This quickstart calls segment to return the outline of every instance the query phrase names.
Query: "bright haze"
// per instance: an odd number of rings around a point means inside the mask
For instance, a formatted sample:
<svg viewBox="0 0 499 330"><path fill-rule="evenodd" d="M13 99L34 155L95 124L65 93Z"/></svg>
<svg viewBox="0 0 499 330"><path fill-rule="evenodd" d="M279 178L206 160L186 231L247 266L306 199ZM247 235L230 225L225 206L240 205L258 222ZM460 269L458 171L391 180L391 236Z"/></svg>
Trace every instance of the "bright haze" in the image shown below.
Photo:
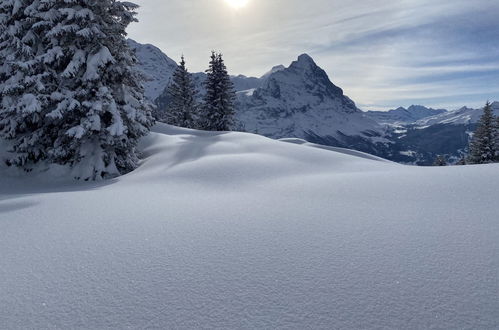
<svg viewBox="0 0 499 330"><path fill-rule="evenodd" d="M329 75L332 81L343 89L363 109L385 109L416 104L438 107L455 108L465 105L477 107L483 105L487 99L499 100L499 0L359 0L355 1L337 0L134 0L140 7L140 21L129 29L130 37L140 42L153 44L177 61L184 53L191 71L202 71L206 68L211 49L223 52L231 74L242 74L250 76L260 76L274 66L280 64L287 65L301 53L308 53Z"/></svg>

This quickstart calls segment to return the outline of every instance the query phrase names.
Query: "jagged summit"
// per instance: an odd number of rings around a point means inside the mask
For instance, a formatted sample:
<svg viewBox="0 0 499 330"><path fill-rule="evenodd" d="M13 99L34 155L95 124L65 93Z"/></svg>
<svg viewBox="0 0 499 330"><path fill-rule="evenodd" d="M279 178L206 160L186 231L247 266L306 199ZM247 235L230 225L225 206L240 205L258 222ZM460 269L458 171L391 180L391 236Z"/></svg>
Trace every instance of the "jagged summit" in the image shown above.
<svg viewBox="0 0 499 330"><path fill-rule="evenodd" d="M298 57L297 61L294 61L291 65L291 67L295 66L302 67L313 66L317 66L317 65L311 56L307 54L302 54Z"/></svg>
<svg viewBox="0 0 499 330"><path fill-rule="evenodd" d="M282 66L274 67L267 76L262 86L249 93L238 93L238 118L248 132L256 132L273 138L294 137L307 139L311 137L315 139L324 137L341 139L345 136L362 135L368 131L379 137L381 133L380 126L373 121L365 117L352 100L345 96L342 89L333 84L324 70L319 67L309 55L303 54L287 68Z"/></svg>

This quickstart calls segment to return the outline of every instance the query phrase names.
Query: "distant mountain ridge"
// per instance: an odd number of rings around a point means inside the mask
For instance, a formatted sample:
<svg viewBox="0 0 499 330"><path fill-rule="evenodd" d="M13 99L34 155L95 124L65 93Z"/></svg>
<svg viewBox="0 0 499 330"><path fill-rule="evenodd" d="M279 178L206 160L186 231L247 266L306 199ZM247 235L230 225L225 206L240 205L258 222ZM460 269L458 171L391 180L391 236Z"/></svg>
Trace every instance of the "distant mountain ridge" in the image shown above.
<svg viewBox="0 0 499 330"><path fill-rule="evenodd" d="M419 105L413 105L408 108L400 107L399 108L387 111L366 111L367 116L380 123L386 124L407 123L412 123L425 118L438 115L444 113L448 112L448 110L442 109L434 109Z"/></svg>
<svg viewBox="0 0 499 330"><path fill-rule="evenodd" d="M419 120L415 123L420 126L424 126L440 124L451 124L455 125L464 124L464 125L477 123L482 115L483 113L483 109L476 109L465 107L460 108L460 109L452 111L447 111L443 113L432 116L426 117ZM494 102L490 104L496 116L499 116L499 102Z"/></svg>

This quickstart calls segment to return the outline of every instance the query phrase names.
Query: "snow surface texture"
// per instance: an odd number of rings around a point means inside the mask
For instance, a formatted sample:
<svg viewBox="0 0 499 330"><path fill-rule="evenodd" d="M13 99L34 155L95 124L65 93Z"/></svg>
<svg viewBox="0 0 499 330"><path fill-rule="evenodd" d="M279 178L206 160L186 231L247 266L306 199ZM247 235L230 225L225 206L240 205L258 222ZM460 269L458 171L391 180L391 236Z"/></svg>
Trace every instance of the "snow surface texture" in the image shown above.
<svg viewBox="0 0 499 330"><path fill-rule="evenodd" d="M499 231L497 194L499 165L426 168L409 167L304 145L283 142L245 133L215 133L199 132L160 125L142 143L144 161L139 169L116 180L94 184L77 184L67 181L54 170L41 174L20 175L2 167L0 172L0 327L7 329L190 329L194 328L249 329L497 329L499 325Z"/></svg>

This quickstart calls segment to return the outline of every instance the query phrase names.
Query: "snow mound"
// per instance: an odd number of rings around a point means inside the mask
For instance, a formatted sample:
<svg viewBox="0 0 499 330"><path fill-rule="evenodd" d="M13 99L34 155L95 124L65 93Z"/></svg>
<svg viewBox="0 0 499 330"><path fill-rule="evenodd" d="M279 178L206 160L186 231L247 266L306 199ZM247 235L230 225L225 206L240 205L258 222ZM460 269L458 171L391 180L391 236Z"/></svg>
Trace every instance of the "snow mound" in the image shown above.
<svg viewBox="0 0 499 330"><path fill-rule="evenodd" d="M296 138L286 138L282 139L278 139L281 141L300 145L304 145L313 147L326 150L334 151L336 152L367 159L385 162L391 162L387 160L376 156L375 156L355 150L349 149L322 145L311 143L305 140Z"/></svg>
<svg viewBox="0 0 499 330"><path fill-rule="evenodd" d="M499 322L498 273L499 233L497 191L499 165L428 168L409 167L330 150L273 140L251 134L201 132L160 125L141 144L143 162L138 170L110 182L46 185L51 173L14 177L7 168L0 169L0 317L2 328L169 329L215 328L220 329L262 328L364 329L369 328L402 329L442 328L494 329Z"/></svg>

